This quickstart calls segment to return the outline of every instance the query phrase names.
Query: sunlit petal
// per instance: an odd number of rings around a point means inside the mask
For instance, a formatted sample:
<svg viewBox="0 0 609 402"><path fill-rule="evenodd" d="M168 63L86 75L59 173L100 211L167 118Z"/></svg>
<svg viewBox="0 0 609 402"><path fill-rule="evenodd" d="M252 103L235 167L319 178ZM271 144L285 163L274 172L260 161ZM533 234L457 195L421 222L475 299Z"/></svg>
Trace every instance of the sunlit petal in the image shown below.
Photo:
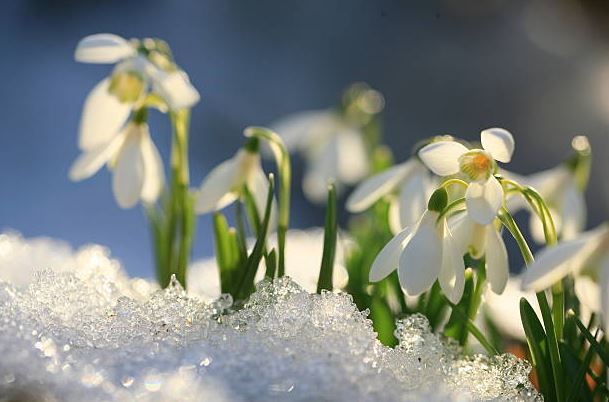
<svg viewBox="0 0 609 402"><path fill-rule="evenodd" d="M507 251L503 240L500 233L491 225L488 225L486 229L486 252L487 278L494 293L500 294L504 291L509 275L509 264Z"/></svg>
<svg viewBox="0 0 609 402"><path fill-rule="evenodd" d="M324 111L315 110L313 111L306 111L293 114L290 115L277 121L271 125L272 129L280 136L288 149L293 150L298 149L307 139L316 125L326 120L327 116L330 112L323 110Z"/></svg>
<svg viewBox="0 0 609 402"><path fill-rule="evenodd" d="M413 227L408 227L391 239L384 247L375 259L370 270L369 279L372 282L376 282L382 280L398 267L401 253L412 237Z"/></svg>
<svg viewBox="0 0 609 402"><path fill-rule="evenodd" d="M325 203L327 196L327 190L328 182L336 180L338 175L338 143L336 138L332 138L324 148L311 155L307 165L307 169L304 176L302 185L305 195L311 200L317 203ZM341 183L336 182L337 186Z"/></svg>
<svg viewBox="0 0 609 402"><path fill-rule="evenodd" d="M337 136L337 163L338 175L337 179L347 184L352 184L358 182L368 174L369 168L368 155L361 133L352 129L348 129Z"/></svg>
<svg viewBox="0 0 609 402"><path fill-rule="evenodd" d="M401 187L398 200L399 206L399 210L400 226L403 228L415 224L419 220L426 209L428 200L431 195L430 190L429 179L426 172L418 172L412 174L406 180Z"/></svg>
<svg viewBox="0 0 609 402"><path fill-rule="evenodd" d="M152 203L158 199L164 184L164 176L162 160L156 147L150 137L147 127L144 124L143 127L146 127L141 139L141 148L145 170L144 184L142 190L141 197L145 202Z"/></svg>
<svg viewBox="0 0 609 402"><path fill-rule="evenodd" d="M573 239L582 231L585 226L586 216L587 213L585 199L583 194L576 186L574 180L570 180L568 185L564 187L564 192L560 207L560 211L562 224L560 230L561 239L566 240Z"/></svg>
<svg viewBox="0 0 609 402"><path fill-rule="evenodd" d="M453 303L458 303L463 295L465 278L464 275L465 268L462 254L460 253L448 228L446 227L443 241L442 258L442 264L438 279L441 287L447 298Z"/></svg>
<svg viewBox="0 0 609 402"><path fill-rule="evenodd" d="M79 147L83 150L91 150L100 146L108 143L113 137L117 135L124 125L131 112L132 106L126 103L120 103L116 97L112 96L109 92L109 79L104 79L94 87L87 97L84 105L80 123Z"/></svg>
<svg viewBox="0 0 609 402"><path fill-rule="evenodd" d="M539 253L534 261L525 271L523 277L523 287L526 289L532 289L536 291L540 291L547 288L570 273L577 273L583 268L591 257L596 251L599 244L607 234L607 227L602 226L592 231L583 233L575 239L562 242L553 247L546 248Z"/></svg>
<svg viewBox="0 0 609 402"><path fill-rule="evenodd" d="M477 182L473 182L469 184L465 195L468 214L472 219L482 225L490 224L496 216L502 204L504 193L501 185L496 178L491 176L486 183L481 184Z"/></svg>
<svg viewBox="0 0 609 402"><path fill-rule="evenodd" d="M510 161L514 150L514 140L512 134L507 130L500 128L489 128L481 132L481 142L484 149L491 154L495 160L506 163Z"/></svg>
<svg viewBox="0 0 609 402"><path fill-rule="evenodd" d="M122 59L135 54L134 48L130 45L128 41L121 37L113 34L103 33L88 36L82 39L78 44L75 53L75 59L80 62L89 63L114 63Z"/></svg>
<svg viewBox="0 0 609 402"><path fill-rule="evenodd" d="M84 152L78 157L71 167L68 175L71 180L76 181L86 179L94 174L107 162L113 157L123 144L125 137L125 133L121 133L108 143Z"/></svg>
<svg viewBox="0 0 609 402"><path fill-rule="evenodd" d="M433 284L439 275L442 263L442 254L443 240L439 231L436 225L437 213L427 211L423 216L415 232L403 251L399 259L398 273L401 286L405 290L408 295L415 296L429 289Z"/></svg>
<svg viewBox="0 0 609 402"><path fill-rule="evenodd" d="M143 157L138 138L134 135L128 135L122 147L119 152L113 174L113 181L112 185L114 194L118 204L122 208L130 208L136 205L140 197L143 187L145 170Z"/></svg>
<svg viewBox="0 0 609 402"><path fill-rule="evenodd" d="M259 163L253 167L248 183L248 188L254 200L260 221L264 218L269 188L269 180ZM269 228L273 228L276 226L277 214L277 209L276 200L273 197Z"/></svg>
<svg viewBox="0 0 609 402"><path fill-rule="evenodd" d="M365 210L371 206L382 197L394 190L397 185L407 176L412 172L418 162L414 160L410 160L404 163L394 166L380 173L373 175L359 184L348 198L346 202L346 208L351 212L360 212Z"/></svg>
<svg viewBox="0 0 609 402"><path fill-rule="evenodd" d="M183 71L176 71L168 73L157 69L153 69L151 75L154 89L165 101L171 110L178 110L191 107L198 103L200 99L199 93L190 82L187 74Z"/></svg>
<svg viewBox="0 0 609 402"><path fill-rule="evenodd" d="M426 166L437 175L444 176L455 174L459 171L459 157L468 150L465 146L458 142L454 141L439 141L427 145L420 150L419 149L418 155Z"/></svg>
<svg viewBox="0 0 609 402"><path fill-rule="evenodd" d="M601 311L601 293L599 285L594 280L588 276L578 276L574 282L574 289L578 299L580 302L593 312L600 313Z"/></svg>
<svg viewBox="0 0 609 402"><path fill-rule="evenodd" d="M240 161L235 157L223 162L213 169L204 179L198 191L195 207L196 212L201 214L220 209L233 202L238 196L235 191L235 187L239 173Z"/></svg>

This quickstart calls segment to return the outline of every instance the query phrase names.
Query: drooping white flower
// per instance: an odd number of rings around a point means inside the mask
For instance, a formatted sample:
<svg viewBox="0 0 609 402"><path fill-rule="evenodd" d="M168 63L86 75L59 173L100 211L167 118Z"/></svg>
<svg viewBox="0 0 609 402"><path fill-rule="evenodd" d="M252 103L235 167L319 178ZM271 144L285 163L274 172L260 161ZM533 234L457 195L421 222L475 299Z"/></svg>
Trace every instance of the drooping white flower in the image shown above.
<svg viewBox="0 0 609 402"><path fill-rule="evenodd" d="M113 173L113 181L112 186L114 195L120 207L127 208L135 206L140 199L148 204L156 201L163 187L164 177L162 161L158 151L150 137L147 123L130 123L113 137L109 138L93 147L84 151L73 164L69 172L70 179L76 181L85 179L96 173L106 163Z"/></svg>
<svg viewBox="0 0 609 402"><path fill-rule="evenodd" d="M79 146L81 150L88 151L114 137L124 126L134 110L142 107L147 94L152 93L159 95L169 109L174 110L191 107L199 101L199 94L189 81L186 73L178 69L169 59L154 48L156 42L152 40L136 41L128 41L116 35L110 34L96 34L84 38L78 44L75 53L75 59L81 62L110 64L117 63L111 76L104 79L95 86L86 99L80 123Z"/></svg>
<svg viewBox="0 0 609 402"><path fill-rule="evenodd" d="M381 93L362 85L348 91L353 92L340 110L331 109L300 112L283 118L272 124L273 130L280 135L289 150L301 153L306 161L306 170L303 182L303 191L308 198L317 203L325 203L327 195L327 182L334 181L339 191L343 185L352 185L366 176L369 171L369 158L364 137L363 128L373 116L382 110L384 102Z"/></svg>
<svg viewBox="0 0 609 402"><path fill-rule="evenodd" d="M593 301L587 300L594 295L588 294L584 301L591 308L600 306L606 328L609 324L609 226L604 224L594 229L582 233L574 239L563 241L554 246L543 249L536 257L535 261L524 272L522 285L524 289L530 289L537 292L548 288L568 275L576 276L583 274L597 278L600 285L599 301L596 306ZM580 292L585 284L579 284Z"/></svg>
<svg viewBox="0 0 609 402"><path fill-rule="evenodd" d="M346 208L351 212L361 212L372 206L376 201L386 196L390 196L389 225L394 234L400 232L406 227L416 224L426 209L427 201L435 188L435 183L425 166L415 157L403 163L395 166L368 178L358 185L346 201ZM397 197L392 195L397 192Z"/></svg>
<svg viewBox="0 0 609 402"><path fill-rule="evenodd" d="M438 176L449 176L461 173L471 180L465 194L467 210L471 218L482 225L490 224L495 218L504 200L504 192L500 182L492 175L496 169L496 162L510 162L514 147L514 139L508 131L500 128L493 128L482 131L481 136L482 149L469 149L457 141L444 141L432 142L421 149L418 154L425 165Z"/></svg>
<svg viewBox="0 0 609 402"><path fill-rule="evenodd" d="M246 146L241 149L231 158L221 163L210 172L203 180L196 197L195 212L202 214L221 209L231 204L243 194L243 187L246 186L253 198L261 220L264 215L269 185L267 177L262 168L260 155L258 151L258 139L252 139Z"/></svg>
<svg viewBox="0 0 609 402"><path fill-rule="evenodd" d="M439 219L439 209L432 208L426 210L415 225L407 227L395 236L380 252L373 263L369 275L369 281L376 282L382 280L397 268L400 285L407 295L416 296L429 289L437 279L443 291L449 300L456 303L462 298L464 287L464 272L465 268L462 256L445 219ZM430 204L434 197L435 193L430 200Z"/></svg>
<svg viewBox="0 0 609 402"><path fill-rule="evenodd" d="M286 252L290 257L289 262L286 267L286 275L292 278L297 283L310 293L316 292L323 247L324 230L319 227L305 230L291 230L287 231ZM195 262L188 272L189 292L206 300L216 300L221 293L219 272L214 257ZM348 275L345 265L345 261L348 248L344 241L339 238L337 243L333 276L333 284L335 288L342 289L347 285ZM257 272L256 281L263 280L266 269L263 258ZM277 242L276 235L270 235L269 240L269 247L276 247ZM250 247L255 242L251 240Z"/></svg>
<svg viewBox="0 0 609 402"><path fill-rule="evenodd" d="M509 266L507 250L500 232L498 222L494 221L486 225L482 225L473 220L467 212L455 216L449 220L449 226L461 255L468 253L474 258L480 258L485 256L486 264L486 274L492 291L497 294L501 294L504 290L509 277Z"/></svg>

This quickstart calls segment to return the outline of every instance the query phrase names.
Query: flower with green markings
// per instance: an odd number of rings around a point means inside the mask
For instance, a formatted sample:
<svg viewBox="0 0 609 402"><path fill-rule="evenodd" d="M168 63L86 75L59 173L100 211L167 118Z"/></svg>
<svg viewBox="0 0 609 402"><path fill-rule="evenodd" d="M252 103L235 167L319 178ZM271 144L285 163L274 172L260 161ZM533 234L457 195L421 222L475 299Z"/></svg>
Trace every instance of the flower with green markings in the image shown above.
<svg viewBox="0 0 609 402"><path fill-rule="evenodd" d="M77 61L87 63L116 64L112 75L97 84L89 94L85 102L80 124L79 148L84 151L89 151L105 143L123 128L134 112L144 107L153 106L163 111L189 108L199 101L199 94L189 81L188 76L173 63L169 49L164 42L150 39L128 41L116 35L110 34L95 34L82 39L77 46L74 57Z"/></svg>
<svg viewBox="0 0 609 402"><path fill-rule="evenodd" d="M418 155L426 166L438 176L449 176L460 174L470 181L465 194L465 200L469 216L475 221L483 225L488 225L494 220L504 201L504 192L502 186L494 175L497 170L497 161L506 163L510 161L514 148L514 139L509 131L499 128L493 128L482 131L481 136L482 149L469 149L459 142L453 141L439 141L430 143L419 150Z"/></svg>
<svg viewBox="0 0 609 402"><path fill-rule="evenodd" d="M485 257L486 263L486 275L491 287L492 291L497 294L503 293L509 277L509 264L507 250L500 232L501 225L498 219L493 220L492 222L486 225L482 225L472 219L466 211L450 218L449 221L449 226L459 250L462 255L469 253L471 257L477 259Z"/></svg>
<svg viewBox="0 0 609 402"><path fill-rule="evenodd" d="M253 198L260 220L264 215L269 183L267 177L262 168L259 150L259 140L255 137L249 139L245 146L241 149L231 158L223 162L213 169L203 180L196 197L195 210L199 215L221 209L229 205L244 195L245 186ZM276 211L275 204L272 211Z"/></svg>
<svg viewBox="0 0 609 402"><path fill-rule="evenodd" d="M303 191L310 200L320 204L326 201L328 181L334 182L338 191L345 185L355 184L368 174L370 167L366 138L366 129L373 119L384 108L384 101L381 93L361 83L352 85L346 92L342 104L337 108L299 112L283 118L272 124L273 130L280 135L289 150L300 152L306 161L306 170L303 182Z"/></svg>
<svg viewBox="0 0 609 402"><path fill-rule="evenodd" d="M106 163L113 174L112 188L116 200L120 207L127 208L135 206L140 199L148 204L156 201L163 187L164 177L162 160L156 147L150 137L148 126L144 121L140 123L129 123L116 135L93 149L82 153L71 167L69 174L70 179L76 181L85 179L93 175Z"/></svg>
<svg viewBox="0 0 609 402"><path fill-rule="evenodd" d="M462 255L444 217L439 216L447 204L448 196L445 188L440 188L433 193L429 200L428 207L416 224L406 228L395 236L381 251L372 264L369 276L370 281L375 282L382 280L397 268L400 285L409 296L416 296L429 289L437 279L444 293L453 303L457 303L462 297L464 288L464 272L465 268Z"/></svg>
<svg viewBox="0 0 609 402"><path fill-rule="evenodd" d="M362 212L370 207L381 198L386 197L390 202L389 217L390 228L395 235L407 227L416 224L426 209L426 203L436 187L434 178L430 174L426 167L416 158L411 159L368 178L358 185L346 201L346 208L351 212Z"/></svg>

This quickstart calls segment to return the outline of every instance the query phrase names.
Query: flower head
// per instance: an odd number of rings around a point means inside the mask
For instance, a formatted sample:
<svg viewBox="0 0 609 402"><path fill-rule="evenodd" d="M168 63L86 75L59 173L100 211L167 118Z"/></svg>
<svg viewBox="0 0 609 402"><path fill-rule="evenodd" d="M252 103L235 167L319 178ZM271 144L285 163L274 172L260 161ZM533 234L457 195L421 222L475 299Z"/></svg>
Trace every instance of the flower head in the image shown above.
<svg viewBox="0 0 609 402"><path fill-rule="evenodd" d="M307 164L303 185L304 194L314 202L323 203L326 199L328 181L334 181L339 191L343 184L352 185L368 175L369 163L367 147L365 140L364 128L371 122L372 118L382 110L384 103L382 95L364 84L355 84L346 91L341 107L332 109L301 112L281 119L273 124L273 130L280 135L289 149L301 152Z"/></svg>
<svg viewBox="0 0 609 402"><path fill-rule="evenodd" d="M504 194L502 186L494 176L497 168L496 161L503 162L510 162L515 144L512 135L506 130L499 128L493 128L482 131L481 136L482 149L469 149L459 142L453 141L444 141L432 142L421 149L418 154L425 165L438 176L450 176L460 173L470 181L465 194L467 210L471 218L480 224L485 225L490 224L496 216L504 200Z"/></svg>
<svg viewBox="0 0 609 402"><path fill-rule="evenodd" d="M221 209L232 203L243 195L244 185L252 195L261 219L264 214L268 191L268 180L262 168L258 146L258 139L254 137L249 139L246 145L231 158L223 162L213 169L203 180L197 194L195 209L197 213L202 214Z"/></svg>
<svg viewBox="0 0 609 402"><path fill-rule="evenodd" d="M164 178L162 161L157 149L151 139L147 123L129 123L126 127L113 137L91 149L83 152L74 163L71 168L69 174L70 179L76 181L88 178L94 174L106 163L113 173L113 179L112 186L115 198L120 207L127 208L135 206L139 200L149 203L156 201L163 187Z"/></svg>
<svg viewBox="0 0 609 402"><path fill-rule="evenodd" d="M393 233L398 233L406 227L416 224L426 209L426 203L435 188L434 181L425 166L416 157L370 177L358 185L346 201L346 208L351 212L362 212L371 206L382 197L388 197L390 202L389 219L390 227Z"/></svg>
<svg viewBox="0 0 609 402"><path fill-rule="evenodd" d="M452 302L456 303L461 299L464 288L464 261L445 219L440 217L440 212L447 204L447 195L444 189L440 188L431 196L427 209L416 224L406 228L395 236L381 251L374 261L370 271L369 278L372 282L380 281L397 268L400 283L404 291L411 296L418 295L427 290L438 280L443 291Z"/></svg>

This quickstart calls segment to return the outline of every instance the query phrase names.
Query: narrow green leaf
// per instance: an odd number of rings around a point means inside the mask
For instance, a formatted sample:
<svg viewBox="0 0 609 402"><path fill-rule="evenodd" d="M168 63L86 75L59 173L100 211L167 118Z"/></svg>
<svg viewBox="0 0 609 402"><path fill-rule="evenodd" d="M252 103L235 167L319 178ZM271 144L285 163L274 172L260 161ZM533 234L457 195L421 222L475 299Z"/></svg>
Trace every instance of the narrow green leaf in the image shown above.
<svg viewBox="0 0 609 402"><path fill-rule="evenodd" d="M333 288L333 273L336 250L337 234L337 222L336 189L334 184L330 184L328 187L327 210L326 214L324 234L324 244L321 264L317 287L317 293L321 293L321 289L332 290Z"/></svg>
<svg viewBox="0 0 609 402"><path fill-rule="evenodd" d="M605 348L597 342L595 338L588 330L584 325L575 315L571 314L569 318L573 319L580 331L584 336L590 345L598 355L606 366L609 366L609 354Z"/></svg>
<svg viewBox="0 0 609 402"><path fill-rule="evenodd" d="M273 248L265 257L265 262L266 268L265 277L269 279L273 279L275 276L277 269L277 254L275 249Z"/></svg>
<svg viewBox="0 0 609 402"><path fill-rule="evenodd" d="M272 173L269 176L269 187L268 191L264 217L261 229L253 249L246 262L245 269L238 288L237 295L237 300L243 300L249 296L249 293L253 287L253 284L257 270L264 253L271 213L274 190L274 179Z"/></svg>
<svg viewBox="0 0 609 402"><path fill-rule="evenodd" d="M385 300L377 295L373 295L370 307L370 317L373 322L373 329L377 332L379 341L387 346L393 346L397 345L397 340L394 335L395 327L395 319L388 305Z"/></svg>
<svg viewBox="0 0 609 402"><path fill-rule="evenodd" d="M520 313L523 326L526 336L533 364L536 370L540 385L540 389L546 400L555 400L555 387L552 375L552 370L549 357L548 346L546 334L535 312L529 303L525 298L521 298L520 303Z"/></svg>

